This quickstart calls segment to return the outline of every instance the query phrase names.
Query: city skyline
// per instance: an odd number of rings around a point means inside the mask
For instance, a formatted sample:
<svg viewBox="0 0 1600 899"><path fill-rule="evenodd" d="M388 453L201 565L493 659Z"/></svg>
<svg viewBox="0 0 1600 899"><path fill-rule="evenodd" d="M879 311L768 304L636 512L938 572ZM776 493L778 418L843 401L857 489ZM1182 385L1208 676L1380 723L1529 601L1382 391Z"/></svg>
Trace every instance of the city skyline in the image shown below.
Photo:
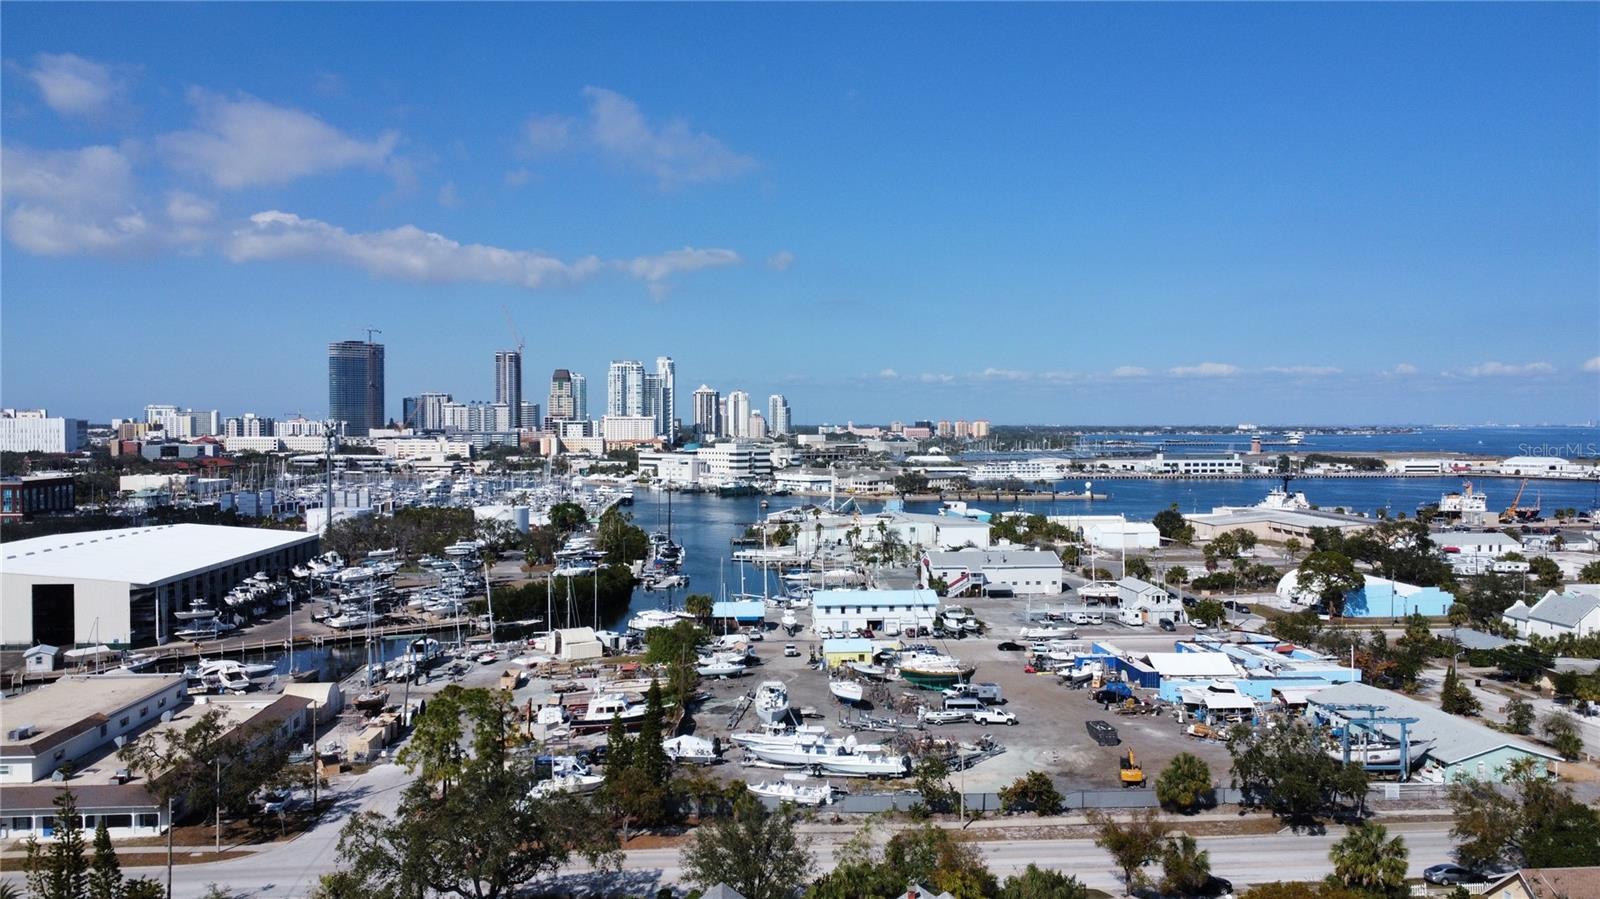
<svg viewBox="0 0 1600 899"><path fill-rule="evenodd" d="M1417 6L862 8L385 7L381 41L367 11L324 7L19 7L10 8L4 35L3 404L104 421L163 397L234 414L322 413L325 346L378 327L388 348L389 418L399 418L398 397L433 391L483 398L486 354L506 347L504 306L527 334L526 369L601 372L612 358L648 360L667 348L690 381L790 397L808 423L960 416L1023 424L1582 422L1600 405L1597 7ZM830 62L819 66L782 36L826 27ZM272 353L221 354L254 326L269 329ZM663 49L692 34L712 52L692 66ZM178 42L195 31L218 34L218 52L197 58ZM72 330L73 353L60 352L63 311L95 326ZM450 35L425 62L398 48ZM124 371L130 345L167 363ZM521 30L536 53L498 49Z"/></svg>

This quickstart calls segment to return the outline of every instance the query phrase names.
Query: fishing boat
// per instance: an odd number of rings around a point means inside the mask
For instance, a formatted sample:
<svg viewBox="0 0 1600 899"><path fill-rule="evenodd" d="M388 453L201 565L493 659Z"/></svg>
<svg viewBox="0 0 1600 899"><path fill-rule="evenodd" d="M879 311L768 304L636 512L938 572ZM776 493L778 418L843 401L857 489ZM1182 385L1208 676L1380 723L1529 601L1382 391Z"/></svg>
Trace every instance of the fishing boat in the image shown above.
<svg viewBox="0 0 1600 899"><path fill-rule="evenodd" d="M885 680L889 673L885 667L875 664L860 662L847 662L846 666L852 671L864 677L874 680Z"/></svg>
<svg viewBox="0 0 1600 899"><path fill-rule="evenodd" d="M770 783L751 783L747 785L748 791L760 797L807 806L818 806L828 803L832 797L832 788L827 786L812 786L795 784L785 781Z"/></svg>
<svg viewBox="0 0 1600 899"><path fill-rule="evenodd" d="M848 704L856 704L862 701L864 693L863 685L859 682L843 680L829 680L829 691L836 698Z"/></svg>
<svg viewBox="0 0 1600 899"><path fill-rule="evenodd" d="M791 636L795 634L799 627L798 620L793 611L787 610L781 615L779 622L780 626Z"/></svg>
<svg viewBox="0 0 1600 899"><path fill-rule="evenodd" d="M840 739L810 735L795 735L786 742L757 743L748 746L749 751L762 761L772 764L805 767L851 776L901 776L910 768L906 756L890 754L880 744L859 744L853 735Z"/></svg>
<svg viewBox="0 0 1600 899"><path fill-rule="evenodd" d="M934 653L911 653L901 658L898 669L901 678L914 686L925 689L943 689L969 680L975 671L975 666L962 663L953 657Z"/></svg>
<svg viewBox="0 0 1600 899"><path fill-rule="evenodd" d="M189 608L174 613L175 618L186 621L214 618L218 614L216 610L209 607L204 600L196 599Z"/></svg>
<svg viewBox="0 0 1600 899"><path fill-rule="evenodd" d="M730 737L736 744L749 748L760 745L789 745L797 738L827 738L827 730L819 725L801 725L790 728L765 726L760 732L747 732L734 734Z"/></svg>
<svg viewBox="0 0 1600 899"><path fill-rule="evenodd" d="M761 682L755 693L754 705L758 719L767 724L779 724L787 721L790 715L790 701L787 687L783 682L775 680Z"/></svg>

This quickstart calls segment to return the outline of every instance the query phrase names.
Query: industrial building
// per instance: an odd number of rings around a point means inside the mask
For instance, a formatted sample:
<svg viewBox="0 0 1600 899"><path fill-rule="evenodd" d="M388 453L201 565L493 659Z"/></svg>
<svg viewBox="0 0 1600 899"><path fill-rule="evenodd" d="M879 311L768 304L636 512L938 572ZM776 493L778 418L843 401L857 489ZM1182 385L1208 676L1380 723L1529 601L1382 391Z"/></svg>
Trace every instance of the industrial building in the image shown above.
<svg viewBox="0 0 1600 899"><path fill-rule="evenodd" d="M1009 591L1015 595L1056 595L1062 593L1062 567L1060 558L1054 551L1034 550L1011 547L985 550L933 551L924 554L921 567L921 586L927 587L935 577L946 583L946 596L956 596L975 588L986 594L1001 590Z"/></svg>
<svg viewBox="0 0 1600 899"><path fill-rule="evenodd" d="M1047 517L1051 524L1058 524L1079 532L1086 543L1101 551L1111 552L1153 550L1160 546L1160 534L1155 526L1148 522L1130 522L1122 515L1056 515Z"/></svg>
<svg viewBox="0 0 1600 899"><path fill-rule="evenodd" d="M162 714L187 704L186 679L179 675L131 674L114 676L69 675L37 689L5 700L4 742L0 744L0 784L27 784L46 779L66 764L81 769L80 760L122 737L135 733L160 720Z"/></svg>
<svg viewBox="0 0 1600 899"><path fill-rule="evenodd" d="M19 520L56 513L71 513L75 507L75 480L70 473L51 472L0 478L0 521Z"/></svg>
<svg viewBox="0 0 1600 899"><path fill-rule="evenodd" d="M1560 757L1548 749L1466 718L1446 713L1435 706L1366 684L1348 683L1320 690L1308 699L1308 714L1316 720L1334 724L1365 717L1367 713L1353 708L1363 706L1378 707L1383 717L1416 719L1406 727L1407 738L1412 742L1433 741L1415 777L1425 781L1446 783L1469 778L1501 783L1512 761L1524 759L1551 765L1560 762ZM1400 725L1381 722L1378 726L1393 743L1400 739Z"/></svg>
<svg viewBox="0 0 1600 899"><path fill-rule="evenodd" d="M813 629L820 634L851 634L869 630L875 633L898 634L932 628L938 614L939 600L934 591L923 589L903 590L819 590L813 594Z"/></svg>
<svg viewBox="0 0 1600 899"><path fill-rule="evenodd" d="M45 409L0 409L0 451L22 453L30 452L60 454L75 452L87 444L87 422L79 419L49 417Z"/></svg>
<svg viewBox="0 0 1600 899"><path fill-rule="evenodd" d="M796 550L802 556L812 554L826 546L871 545L879 541L884 533L891 532L906 546L930 550L954 550L966 548L987 548L991 546L989 523L965 517L892 511L885 511L872 515L824 513L806 520L806 526L799 528L796 538Z"/></svg>
<svg viewBox="0 0 1600 899"><path fill-rule="evenodd" d="M96 642L118 647L166 643L176 625L174 614L202 598L215 603L241 581L260 571L275 579L318 553L318 536L303 533L252 528L189 524L181 524L54 535L5 543L0 552L0 646L23 648L41 643L62 646Z"/></svg>
<svg viewBox="0 0 1600 899"><path fill-rule="evenodd" d="M1251 532L1260 540L1281 543L1292 537L1309 544L1313 528L1337 531L1347 535L1371 528L1375 522L1363 517L1318 510L1298 509L1247 508L1188 515L1184 519L1194 528L1196 541L1208 541L1223 533L1241 529Z"/></svg>

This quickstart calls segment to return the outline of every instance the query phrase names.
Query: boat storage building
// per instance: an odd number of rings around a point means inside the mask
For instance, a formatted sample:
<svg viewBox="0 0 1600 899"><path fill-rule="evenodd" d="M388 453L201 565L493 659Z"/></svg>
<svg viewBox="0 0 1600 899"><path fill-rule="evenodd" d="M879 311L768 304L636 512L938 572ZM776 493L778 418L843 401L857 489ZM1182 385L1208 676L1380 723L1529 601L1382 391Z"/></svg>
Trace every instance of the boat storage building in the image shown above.
<svg viewBox="0 0 1600 899"><path fill-rule="evenodd" d="M142 646L168 642L177 624L174 614L201 599L216 603L234 586L260 571L274 579L317 554L319 537L299 532L196 524L180 524L60 534L5 543L0 549L0 645L18 649L42 643L64 646L97 642L114 646Z"/></svg>
<svg viewBox="0 0 1600 899"><path fill-rule="evenodd" d="M899 634L911 629L932 628L938 614L939 600L934 591L925 589L902 590L820 590L813 594L813 627L818 633L850 634L867 629L877 633Z"/></svg>

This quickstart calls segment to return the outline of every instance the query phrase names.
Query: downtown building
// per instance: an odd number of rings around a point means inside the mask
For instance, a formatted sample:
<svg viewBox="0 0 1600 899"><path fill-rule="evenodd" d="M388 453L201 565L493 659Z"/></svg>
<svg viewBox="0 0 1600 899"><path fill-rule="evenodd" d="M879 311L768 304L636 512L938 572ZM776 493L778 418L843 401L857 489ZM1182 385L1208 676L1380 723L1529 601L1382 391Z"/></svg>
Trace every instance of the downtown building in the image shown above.
<svg viewBox="0 0 1600 899"><path fill-rule="evenodd" d="M45 409L6 409L0 412L0 451L21 453L32 452L59 454L75 452L87 445L87 423L80 419L49 417Z"/></svg>
<svg viewBox="0 0 1600 899"><path fill-rule="evenodd" d="M693 392L693 424L697 435L702 438L713 437L721 433L722 415L722 401L719 392L703 384Z"/></svg>
<svg viewBox="0 0 1600 899"><path fill-rule="evenodd" d="M675 364L671 357L658 357L654 372L647 371L641 362L634 360L615 360L608 369L606 419L628 419L647 418L652 421L653 436L672 438L676 429L675 379Z"/></svg>
<svg viewBox="0 0 1600 899"><path fill-rule="evenodd" d="M373 429L383 429L385 422L384 345L361 341L338 341L329 344L328 371L329 395L329 418L344 423L345 433L350 436L367 436Z"/></svg>
<svg viewBox="0 0 1600 899"><path fill-rule="evenodd" d="M494 404L504 405L510 412L510 429L514 430L524 425L521 415L523 404L522 354L520 350L496 351L494 367ZM530 427L537 427L538 421L530 421L525 424Z"/></svg>
<svg viewBox="0 0 1600 899"><path fill-rule="evenodd" d="M791 433L791 409L785 396L781 394L774 394L769 397L766 422L768 433L773 436L784 436Z"/></svg>

